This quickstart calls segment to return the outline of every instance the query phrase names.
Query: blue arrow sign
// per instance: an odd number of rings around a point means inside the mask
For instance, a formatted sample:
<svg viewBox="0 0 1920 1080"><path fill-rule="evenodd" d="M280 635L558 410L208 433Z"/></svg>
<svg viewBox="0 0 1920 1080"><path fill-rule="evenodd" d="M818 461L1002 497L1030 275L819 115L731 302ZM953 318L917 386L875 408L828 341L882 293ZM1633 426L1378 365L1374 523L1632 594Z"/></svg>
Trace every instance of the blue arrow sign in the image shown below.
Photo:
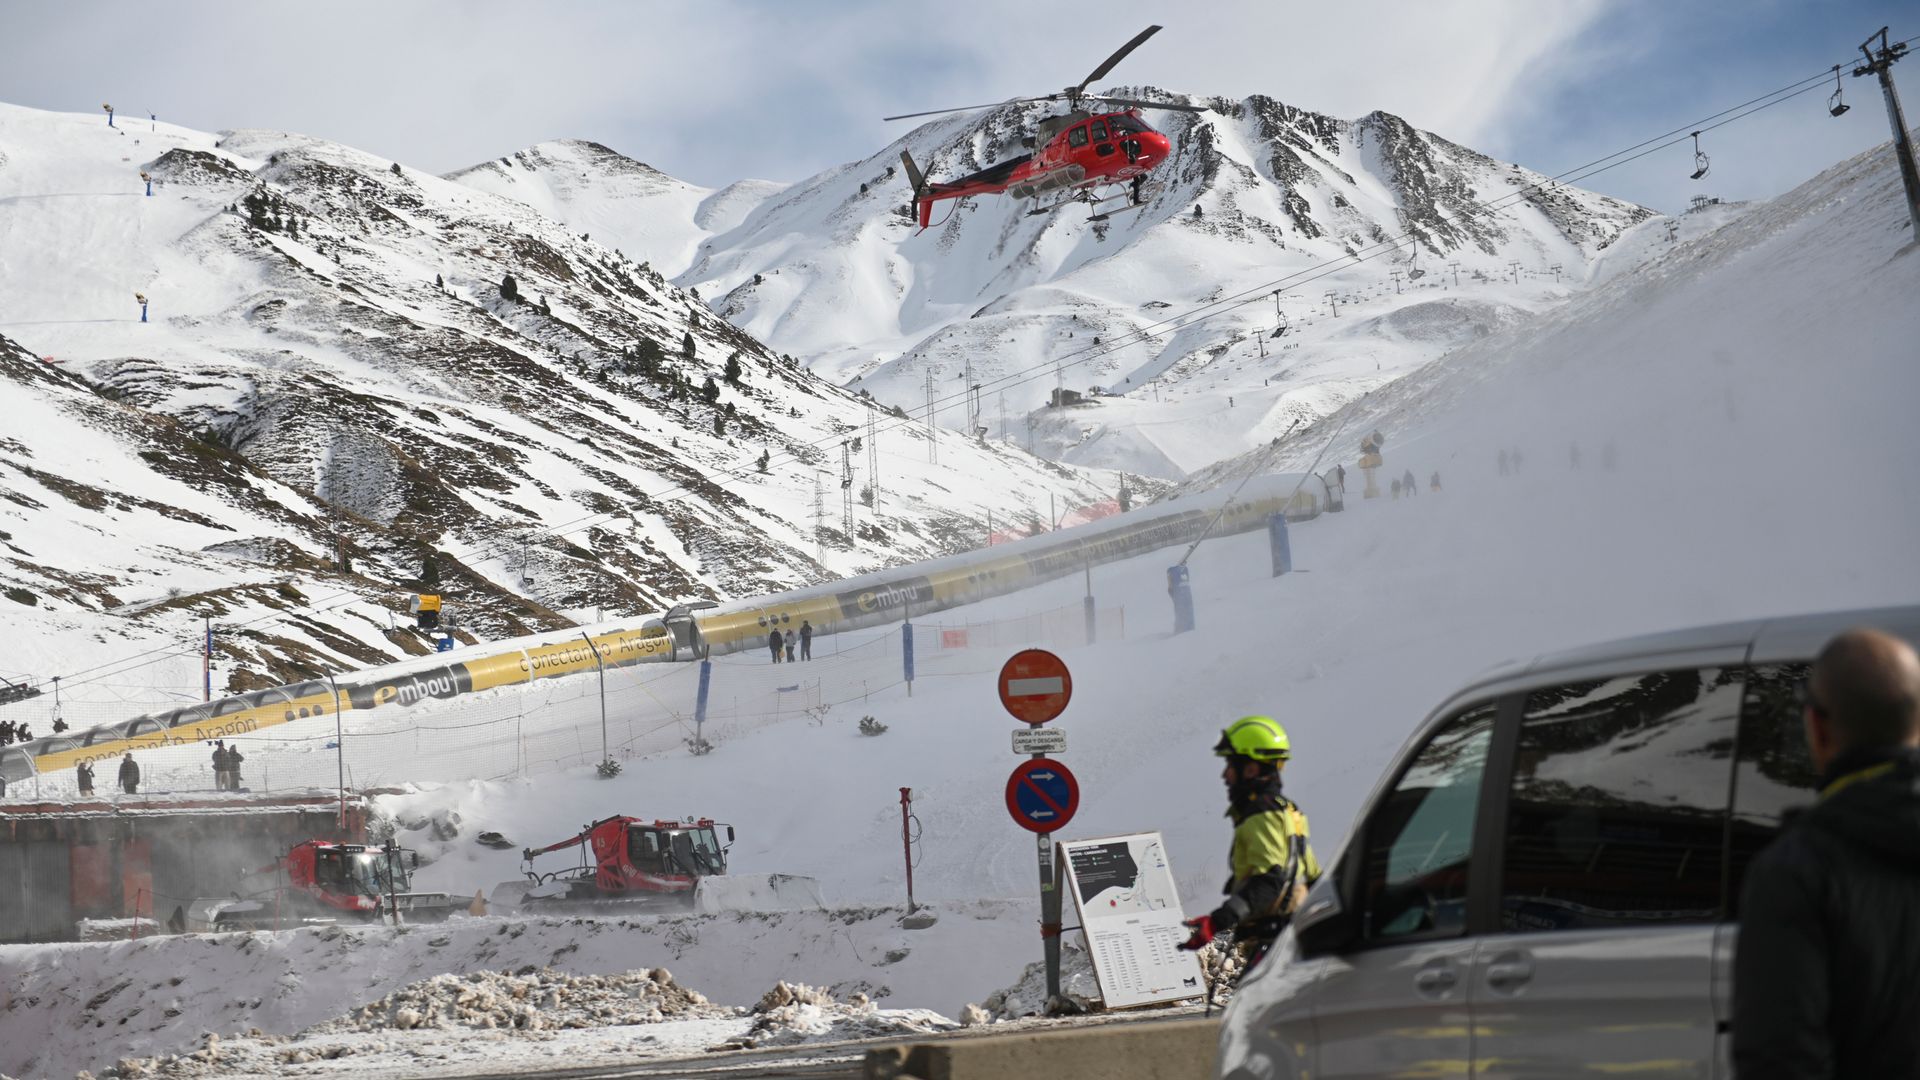
<svg viewBox="0 0 1920 1080"><path fill-rule="evenodd" d="M1071 772L1058 762L1044 758L1036 758L1020 764L1009 778L1006 795L1009 812L1019 825L1035 832L1050 832L1065 826L1075 813L1079 796L1077 783Z"/></svg>

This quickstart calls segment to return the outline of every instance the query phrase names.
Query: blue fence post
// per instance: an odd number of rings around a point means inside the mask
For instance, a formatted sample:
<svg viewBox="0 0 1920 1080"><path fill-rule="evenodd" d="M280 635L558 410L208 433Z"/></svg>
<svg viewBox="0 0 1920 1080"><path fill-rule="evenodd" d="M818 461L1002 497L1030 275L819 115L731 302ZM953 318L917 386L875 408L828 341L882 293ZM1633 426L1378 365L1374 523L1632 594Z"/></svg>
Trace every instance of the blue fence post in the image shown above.
<svg viewBox="0 0 1920 1080"><path fill-rule="evenodd" d="M1277 577L1292 571L1290 543L1285 513L1273 513L1268 520L1268 524L1273 576Z"/></svg>
<svg viewBox="0 0 1920 1080"><path fill-rule="evenodd" d="M912 685L915 675L913 625L909 622L904 622L902 628L903 670L909 698L912 692Z"/></svg>
<svg viewBox="0 0 1920 1080"><path fill-rule="evenodd" d="M703 740L703 727L707 711L711 681L712 667L710 660L702 659L700 664L695 713L696 729L696 746Z"/></svg>
<svg viewBox="0 0 1920 1080"><path fill-rule="evenodd" d="M1195 615L1188 567L1182 563L1168 568L1167 573L1169 594L1172 600L1174 611L1174 634L1195 630Z"/></svg>

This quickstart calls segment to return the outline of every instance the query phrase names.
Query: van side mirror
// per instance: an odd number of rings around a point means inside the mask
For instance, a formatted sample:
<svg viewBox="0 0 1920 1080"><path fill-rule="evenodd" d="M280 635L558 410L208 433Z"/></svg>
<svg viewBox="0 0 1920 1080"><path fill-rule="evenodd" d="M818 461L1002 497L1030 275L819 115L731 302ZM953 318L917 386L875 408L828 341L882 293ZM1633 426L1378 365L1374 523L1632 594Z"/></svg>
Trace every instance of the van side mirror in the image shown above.
<svg viewBox="0 0 1920 1080"><path fill-rule="evenodd" d="M734 829L731 825L727 825L727 838L730 844L734 841L735 837Z"/></svg>
<svg viewBox="0 0 1920 1080"><path fill-rule="evenodd" d="M1336 881L1336 875L1330 873L1323 876L1310 890L1293 920L1294 936L1302 958L1311 958L1339 952L1356 938L1356 913L1348 911Z"/></svg>
<svg viewBox="0 0 1920 1080"><path fill-rule="evenodd" d="M419 865L419 856L417 852L412 852L410 865L412 869L417 869Z"/></svg>

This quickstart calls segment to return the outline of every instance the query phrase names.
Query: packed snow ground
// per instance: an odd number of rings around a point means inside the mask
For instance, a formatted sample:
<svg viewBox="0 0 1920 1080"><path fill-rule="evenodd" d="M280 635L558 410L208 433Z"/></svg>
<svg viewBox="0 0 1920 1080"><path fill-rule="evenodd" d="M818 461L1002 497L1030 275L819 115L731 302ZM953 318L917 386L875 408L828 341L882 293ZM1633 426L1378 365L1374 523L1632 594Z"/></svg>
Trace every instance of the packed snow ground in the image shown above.
<svg viewBox="0 0 1920 1080"><path fill-rule="evenodd" d="M1083 801L1067 837L1162 830L1189 909L1209 907L1225 870L1226 831L1212 744L1222 723L1252 711L1278 716L1294 738L1287 791L1310 815L1322 858L1332 857L1384 762L1445 693L1493 663L1619 635L1749 616L1920 601L1920 509L1906 495L1916 444L1908 414L1920 388L1912 360L1920 333L1920 269L1885 148L1849 162L1525 328L1462 350L1308 433L1307 457L1329 439L1350 470L1358 434L1376 426L1387 434L1387 476L1410 470L1421 480L1418 498L1364 500L1293 531L1295 574L1272 579L1260 534L1209 541L1192 561L1199 629L1060 650L1075 673L1075 699L1061 720ZM388 801L398 818L459 811L459 835L402 834L433 857L421 884L463 893L513 876L518 858L472 844L478 830L500 830L517 843L549 842L606 813L710 815L737 825L736 867L816 875L835 903L902 898L898 787L912 787L920 825L916 893L946 901L934 930L906 932L879 916L863 932L898 935L911 954L880 976L856 968L873 938L838 939L817 914L774 927L731 916L678 924L699 938L673 957L667 921L621 929L618 922L540 923L538 946L598 960L583 941L620 941L623 967L664 966L719 1000L741 1003L780 976L887 984L886 1003L951 1010L1009 984L1038 952L1032 837L1006 819L1007 730L986 670L931 681L869 704L891 730L877 739L856 736L852 716L767 724L700 758L673 752L635 761L614 781L580 770L508 782L451 784ZM233 945L24 946L0 950L15 1001L29 987L63 985L48 1013L0 1020L86 1039L76 1006L111 983L113 950ZM1165 553L1101 569L1093 580L1100 601L1163 614ZM1081 583L1069 580L979 606L983 615L1072 603ZM398 978L361 993L314 978L313 1006L343 1012L405 984ZM236 973L221 983L218 1001L271 997L272 979ZM218 1029L242 1017L201 998L195 1024ZM1496 469L1501 450L1524 457L1512 476Z"/></svg>

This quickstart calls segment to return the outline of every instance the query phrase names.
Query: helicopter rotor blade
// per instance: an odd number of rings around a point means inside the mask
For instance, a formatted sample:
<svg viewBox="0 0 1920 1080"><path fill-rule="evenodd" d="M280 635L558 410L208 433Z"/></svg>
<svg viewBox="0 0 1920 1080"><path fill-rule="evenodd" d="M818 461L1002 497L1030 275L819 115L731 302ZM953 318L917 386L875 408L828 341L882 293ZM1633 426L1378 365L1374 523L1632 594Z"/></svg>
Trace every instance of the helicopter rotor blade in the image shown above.
<svg viewBox="0 0 1920 1080"><path fill-rule="evenodd" d="M1151 25L1121 47L1097 68L1071 92L1076 96L1081 95L1089 84L1104 77L1123 59L1132 51L1161 29L1160 25Z"/></svg>
<svg viewBox="0 0 1920 1080"><path fill-rule="evenodd" d="M1192 113L1201 113L1209 111L1208 107L1184 104L1155 102L1142 100L1105 97L1094 97L1086 99L1109 104L1137 108L1180 111Z"/></svg>
<svg viewBox="0 0 1920 1080"><path fill-rule="evenodd" d="M949 108L883 117L882 121L890 121L967 111L994 108L1004 105L1056 100L1064 96L1060 94L1051 94L1037 97L1015 98L997 102L971 106Z"/></svg>

